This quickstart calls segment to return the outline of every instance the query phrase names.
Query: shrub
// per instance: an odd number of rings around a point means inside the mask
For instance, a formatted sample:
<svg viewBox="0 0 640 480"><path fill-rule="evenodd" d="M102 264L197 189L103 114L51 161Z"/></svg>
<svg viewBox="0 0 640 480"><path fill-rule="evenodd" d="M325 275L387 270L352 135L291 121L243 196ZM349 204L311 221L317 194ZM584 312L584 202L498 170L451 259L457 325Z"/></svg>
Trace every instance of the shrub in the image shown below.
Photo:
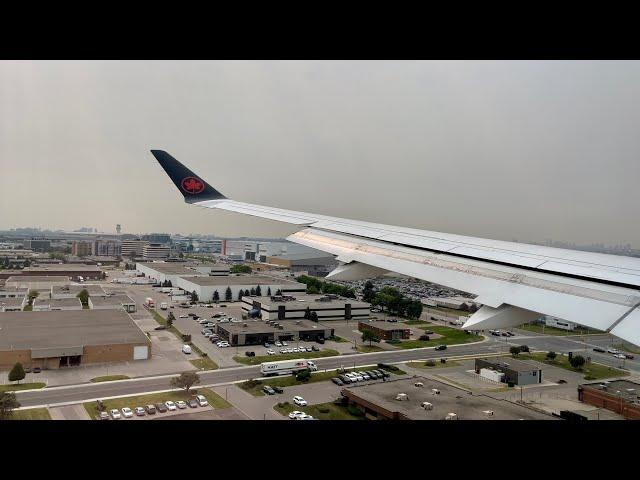
<svg viewBox="0 0 640 480"><path fill-rule="evenodd" d="M521 345L520 348L520 352L528 352L526 353L530 352L530 350L528 346L526 345Z"/></svg>
<svg viewBox="0 0 640 480"><path fill-rule="evenodd" d="M289 402L287 401L283 402L278 402L277 406L280 408L283 408L289 405Z"/></svg>
<svg viewBox="0 0 640 480"><path fill-rule="evenodd" d="M302 382L306 382L310 379L311 375L311 373L310 369L305 369L297 374L296 376L296 380Z"/></svg>
<svg viewBox="0 0 640 480"><path fill-rule="evenodd" d="M324 407L320 407L319 409L318 407L318 412L323 413L325 414L330 412L329 408Z"/></svg>
<svg viewBox="0 0 640 480"><path fill-rule="evenodd" d="M364 414L361 410L353 405L348 405L347 408L347 410L351 415L356 416L363 416Z"/></svg>
<svg viewBox="0 0 640 480"><path fill-rule="evenodd" d="M419 338L419 340L424 341L429 341L430 339L431 338L427 335L421 335Z"/></svg>
<svg viewBox="0 0 640 480"><path fill-rule="evenodd" d="M436 364L433 360L430 360L426 361L424 365L430 367L432 367L436 365Z"/></svg>
<svg viewBox="0 0 640 480"><path fill-rule="evenodd" d="M546 354L546 358L549 360L554 360L557 356L557 355L554 351L550 351Z"/></svg>
<svg viewBox="0 0 640 480"><path fill-rule="evenodd" d="M254 388L262 384L261 383L259 380L255 380L251 379L251 380L244 381L242 385L246 388L249 389Z"/></svg>

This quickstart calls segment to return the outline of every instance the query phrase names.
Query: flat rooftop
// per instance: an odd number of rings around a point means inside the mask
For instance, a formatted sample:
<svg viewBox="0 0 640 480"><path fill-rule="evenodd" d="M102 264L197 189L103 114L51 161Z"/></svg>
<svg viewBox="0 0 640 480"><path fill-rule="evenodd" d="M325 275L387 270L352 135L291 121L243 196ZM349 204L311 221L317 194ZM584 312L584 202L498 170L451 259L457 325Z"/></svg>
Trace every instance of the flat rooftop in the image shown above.
<svg viewBox="0 0 640 480"><path fill-rule="evenodd" d="M219 327L232 334L253 333L269 333L274 332L283 333L299 331L311 331L315 330L322 331L331 328L308 320L292 321L294 320L284 320L279 322L283 329L272 326L261 320L248 320L238 323L230 322L218 323Z"/></svg>
<svg viewBox="0 0 640 480"><path fill-rule="evenodd" d="M24 287L8 286L2 286L1 288L0 286L0 291L6 294L24 294L28 293L28 288Z"/></svg>
<svg viewBox="0 0 640 480"><path fill-rule="evenodd" d="M0 308L5 307L9 307L13 308L22 306L24 299L24 297L9 297L7 298L0 298Z"/></svg>
<svg viewBox="0 0 640 480"><path fill-rule="evenodd" d="M91 297L90 301L93 306L121 305L128 304L135 304L135 301L127 295L123 294L115 294L115 295Z"/></svg>
<svg viewBox="0 0 640 480"><path fill-rule="evenodd" d="M239 285L269 285L298 286L302 288L307 288L304 284L297 282L279 278L256 275L232 275L221 277L203 276L183 277L183 280L193 283L200 286L216 286Z"/></svg>
<svg viewBox="0 0 640 480"><path fill-rule="evenodd" d="M99 285L91 284L83 284L81 285L55 285L51 287L51 291L53 295L60 294L73 294L74 296L78 294L83 290L87 290L90 296L96 295L100 296L104 296L105 292L103 288Z"/></svg>
<svg viewBox="0 0 640 480"><path fill-rule="evenodd" d="M33 267L27 267L23 269L23 272L34 272L46 274L46 272L57 272L62 271L77 272L85 272L89 271L100 272L101 268L95 265L75 264L49 264L41 266Z"/></svg>
<svg viewBox="0 0 640 480"><path fill-rule="evenodd" d="M47 276L27 275L23 276L19 275L7 278L6 283L10 283L12 282L22 284L41 282L64 283L69 283L69 279L61 276Z"/></svg>
<svg viewBox="0 0 640 480"><path fill-rule="evenodd" d="M359 398L393 412L398 412L413 420L444 420L449 413L455 413L460 420L552 420L551 416L536 412L525 407L509 402L498 400L485 395L474 395L445 383L424 377L417 376L409 379L394 380L367 385L345 387L341 390L351 392ZM409 399L405 401L394 400L399 393L406 393ZM433 406L433 410L426 410L421 407L422 402L430 402ZM425 385L421 387L413 386L417 382L421 382ZM488 416L484 411L494 411L493 416ZM431 389L438 389L440 394L433 394Z"/></svg>
<svg viewBox="0 0 640 480"><path fill-rule="evenodd" d="M515 359L511 357L490 357L480 359L489 363L493 366L498 369L505 368L516 371L521 372L528 372L534 370L539 370L542 365L531 362L519 360Z"/></svg>
<svg viewBox="0 0 640 480"><path fill-rule="evenodd" d="M0 351L72 347L77 346L114 344L149 343L148 338L124 310L80 310L76 311L14 312L0 313Z"/></svg>
<svg viewBox="0 0 640 480"><path fill-rule="evenodd" d="M378 321L368 322L370 321L360 321L359 323L386 331L405 330L410 330L409 326L399 323L394 322Z"/></svg>
<svg viewBox="0 0 640 480"><path fill-rule="evenodd" d="M591 383L582 385L582 386L591 388L605 392L614 396L618 396L629 402L634 402L640 400L640 384L627 380L614 380L612 381Z"/></svg>
<svg viewBox="0 0 640 480"><path fill-rule="evenodd" d="M140 262L137 264L153 270L160 273L174 275L200 275L195 268L198 267L203 267L211 269L213 271L229 271L229 266L213 264L195 264L191 263L187 264L183 263L167 262Z"/></svg>
<svg viewBox="0 0 640 480"><path fill-rule="evenodd" d="M39 307L47 305L51 308L77 307L79 306L82 307L82 304L79 298L62 298L58 299L44 298L37 297L34 301L34 307Z"/></svg>
<svg viewBox="0 0 640 480"><path fill-rule="evenodd" d="M324 295L318 294L296 294L294 295L287 295L295 298L292 300L285 300L281 301L276 299L276 296L271 296L249 297L249 301L257 301L261 303L262 308L269 310L277 310L279 305L285 305L286 309L306 309L307 305L311 309L344 309L346 304L351 304L352 308L362 308L369 309L371 304L343 297L333 298L322 301L318 300L322 298L328 298Z"/></svg>

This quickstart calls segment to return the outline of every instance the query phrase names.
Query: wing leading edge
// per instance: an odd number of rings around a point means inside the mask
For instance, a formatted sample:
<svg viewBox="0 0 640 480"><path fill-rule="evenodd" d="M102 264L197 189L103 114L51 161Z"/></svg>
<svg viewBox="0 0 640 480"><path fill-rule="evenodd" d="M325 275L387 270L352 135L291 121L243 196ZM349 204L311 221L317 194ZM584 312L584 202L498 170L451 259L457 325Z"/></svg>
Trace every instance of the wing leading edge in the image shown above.
<svg viewBox="0 0 640 480"><path fill-rule="evenodd" d="M207 208L215 208L296 225L304 229L288 237L291 241L334 254L344 264L330 275L337 279L361 278L392 271L478 295L476 300L484 305L463 327L470 329L483 329L520 324L541 314L550 315L607 332L640 346L640 259L500 241L365 222L239 202L227 198L167 153L159 150L151 151L184 197L185 202Z"/></svg>

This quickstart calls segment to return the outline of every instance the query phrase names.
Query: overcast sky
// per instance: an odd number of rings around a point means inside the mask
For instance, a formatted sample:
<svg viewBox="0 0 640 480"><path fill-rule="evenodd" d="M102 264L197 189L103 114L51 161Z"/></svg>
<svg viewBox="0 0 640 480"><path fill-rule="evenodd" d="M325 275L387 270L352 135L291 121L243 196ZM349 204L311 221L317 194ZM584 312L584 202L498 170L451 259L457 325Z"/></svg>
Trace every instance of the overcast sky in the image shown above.
<svg viewBox="0 0 640 480"><path fill-rule="evenodd" d="M640 202L640 62L187 62L123 62L39 61L35 62L0 62L0 229L24 226L70 229L88 226L112 233L119 222L125 232L209 233L226 236L280 236L296 229L274 222L187 206L148 150L165 149L226 195L242 201L403 226L508 240L562 240L580 243L630 243L640 248L638 209Z"/></svg>

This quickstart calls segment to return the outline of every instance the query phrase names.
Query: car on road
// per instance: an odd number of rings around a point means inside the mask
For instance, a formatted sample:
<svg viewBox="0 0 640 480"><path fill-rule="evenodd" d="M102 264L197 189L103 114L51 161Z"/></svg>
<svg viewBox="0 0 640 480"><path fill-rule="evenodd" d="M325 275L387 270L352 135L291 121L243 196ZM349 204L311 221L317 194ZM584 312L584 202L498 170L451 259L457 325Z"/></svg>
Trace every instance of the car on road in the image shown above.
<svg viewBox="0 0 640 480"><path fill-rule="evenodd" d="M295 411L295 410L291 412L290 411L289 415L288 415L290 419L297 419L300 415L304 415L304 413L299 411Z"/></svg>
<svg viewBox="0 0 640 480"><path fill-rule="evenodd" d="M149 404L144 407L147 414L152 415L156 413L156 411L157 411L155 406L151 404Z"/></svg>
<svg viewBox="0 0 640 480"><path fill-rule="evenodd" d="M567 382L567 381L563 379L560 379L556 382L559 384L566 384Z"/></svg>
<svg viewBox="0 0 640 480"><path fill-rule="evenodd" d="M615 354L614 357L617 358L621 359L625 359L627 358L625 354L619 353L620 354Z"/></svg>
<svg viewBox="0 0 640 480"><path fill-rule="evenodd" d="M388 321L386 322L397 323L398 321L398 320L394 318L390 318L386 320Z"/></svg>
<svg viewBox="0 0 640 480"><path fill-rule="evenodd" d="M197 408L198 406L198 402L194 399L192 398L187 401L187 405L191 408Z"/></svg>
<svg viewBox="0 0 640 480"><path fill-rule="evenodd" d="M296 405L301 406L307 406L307 402L303 397L299 396L294 396L293 399L293 401Z"/></svg>
<svg viewBox="0 0 640 480"><path fill-rule="evenodd" d="M633 359L635 358L634 355L627 353L624 354L627 359Z"/></svg>
<svg viewBox="0 0 640 480"><path fill-rule="evenodd" d="M186 402L181 400L180 400L176 402L176 405L178 409L185 409L188 407Z"/></svg>
<svg viewBox="0 0 640 480"><path fill-rule="evenodd" d="M314 417L305 413L301 414L303 415L298 416L297 420L316 420Z"/></svg>
<svg viewBox="0 0 640 480"><path fill-rule="evenodd" d="M341 379L337 377L333 377L332 379L331 377L331 381L335 384L339 386L343 386L344 384L344 383Z"/></svg>
<svg viewBox="0 0 640 480"><path fill-rule="evenodd" d="M201 395L197 395L195 398L201 408L208 405L208 402L205 396Z"/></svg>
<svg viewBox="0 0 640 480"><path fill-rule="evenodd" d="M139 406L135 408L135 414L138 416L145 416L146 413L144 408Z"/></svg>
<svg viewBox="0 0 640 480"><path fill-rule="evenodd" d="M447 346L445 345L439 345L434 349L440 351L442 350L446 350L447 348Z"/></svg>
<svg viewBox="0 0 640 480"><path fill-rule="evenodd" d="M607 351L604 349L599 347L595 347L594 346L593 351L601 353L605 353Z"/></svg>
<svg viewBox="0 0 640 480"><path fill-rule="evenodd" d="M119 410L117 409L112 409L110 412L111 417L115 420L121 418L121 414Z"/></svg>
<svg viewBox="0 0 640 480"><path fill-rule="evenodd" d="M607 353L614 354L614 355L620 353L620 351L614 348L609 347L607 350Z"/></svg>
<svg viewBox="0 0 640 480"><path fill-rule="evenodd" d="M216 343L217 346L221 348L225 348L230 347L230 344L226 341L220 341Z"/></svg>
<svg viewBox="0 0 640 480"><path fill-rule="evenodd" d="M177 408L176 404L172 401L166 401L165 404L166 408L170 411L174 411L178 409Z"/></svg>
<svg viewBox="0 0 640 480"><path fill-rule="evenodd" d="M274 389L267 385L264 385L262 391L268 395L275 395L276 393Z"/></svg>

